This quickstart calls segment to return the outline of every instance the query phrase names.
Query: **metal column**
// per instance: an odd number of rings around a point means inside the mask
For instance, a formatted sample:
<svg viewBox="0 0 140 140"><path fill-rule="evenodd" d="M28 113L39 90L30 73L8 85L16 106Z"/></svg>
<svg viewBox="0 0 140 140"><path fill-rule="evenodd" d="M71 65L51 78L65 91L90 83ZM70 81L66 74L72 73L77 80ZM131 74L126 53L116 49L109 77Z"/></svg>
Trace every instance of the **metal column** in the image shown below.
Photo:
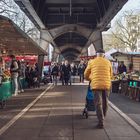
<svg viewBox="0 0 140 140"><path fill-rule="evenodd" d="M38 68L39 74L39 78L41 81L42 74L44 63L44 55L39 55L38 58Z"/></svg>
<svg viewBox="0 0 140 140"><path fill-rule="evenodd" d="M98 49L103 49L103 43L102 36L102 32L101 31L97 31L96 34L96 38L94 38L94 42L93 43L95 47L96 52Z"/></svg>

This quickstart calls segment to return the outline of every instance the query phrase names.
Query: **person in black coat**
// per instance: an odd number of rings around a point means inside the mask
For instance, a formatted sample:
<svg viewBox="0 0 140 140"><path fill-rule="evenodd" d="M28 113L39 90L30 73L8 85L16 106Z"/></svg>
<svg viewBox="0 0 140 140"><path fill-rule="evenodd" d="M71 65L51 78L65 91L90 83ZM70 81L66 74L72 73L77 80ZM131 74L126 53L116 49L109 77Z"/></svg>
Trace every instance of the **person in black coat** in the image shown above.
<svg viewBox="0 0 140 140"><path fill-rule="evenodd" d="M29 89L32 85L32 80L30 70L31 72L31 65L30 67L29 63L26 64L25 75L25 79L27 83Z"/></svg>
<svg viewBox="0 0 140 140"><path fill-rule="evenodd" d="M71 69L70 65L67 60L65 61L65 65L62 66L62 70L64 75L64 79L65 85L68 85L69 79L70 81Z"/></svg>
<svg viewBox="0 0 140 140"><path fill-rule="evenodd" d="M31 85L33 87L39 87L39 79L38 78L39 74L35 66L32 66L31 70L30 71Z"/></svg>
<svg viewBox="0 0 140 140"><path fill-rule="evenodd" d="M52 74L54 84L57 85L57 77L59 73L59 69L57 63L55 61L52 68L51 76Z"/></svg>
<svg viewBox="0 0 140 140"><path fill-rule="evenodd" d="M118 73L121 74L124 72L125 72L126 74L127 70L126 66L125 66L123 61L122 61L118 68Z"/></svg>
<svg viewBox="0 0 140 140"><path fill-rule="evenodd" d="M64 83L64 71L65 67L64 69L65 65L65 62L63 60L60 66L60 81L62 81L62 85L64 85L65 81Z"/></svg>
<svg viewBox="0 0 140 140"><path fill-rule="evenodd" d="M84 82L84 73L86 66L83 61L81 61L78 67L78 74L80 78L80 82Z"/></svg>
<svg viewBox="0 0 140 140"><path fill-rule="evenodd" d="M71 76L73 84L75 81L75 77L77 73L77 69L74 63L72 63L71 66Z"/></svg>

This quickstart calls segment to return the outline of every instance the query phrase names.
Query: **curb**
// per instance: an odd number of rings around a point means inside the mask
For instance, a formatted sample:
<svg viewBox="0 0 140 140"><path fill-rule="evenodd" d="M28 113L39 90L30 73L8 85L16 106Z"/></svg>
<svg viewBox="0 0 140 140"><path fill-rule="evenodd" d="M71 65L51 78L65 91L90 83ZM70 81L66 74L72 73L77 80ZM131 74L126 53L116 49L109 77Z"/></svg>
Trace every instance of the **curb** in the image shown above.
<svg viewBox="0 0 140 140"><path fill-rule="evenodd" d="M140 126L134 121L124 113L117 107L111 102L109 100L109 103L110 107L114 110L126 121L140 134Z"/></svg>

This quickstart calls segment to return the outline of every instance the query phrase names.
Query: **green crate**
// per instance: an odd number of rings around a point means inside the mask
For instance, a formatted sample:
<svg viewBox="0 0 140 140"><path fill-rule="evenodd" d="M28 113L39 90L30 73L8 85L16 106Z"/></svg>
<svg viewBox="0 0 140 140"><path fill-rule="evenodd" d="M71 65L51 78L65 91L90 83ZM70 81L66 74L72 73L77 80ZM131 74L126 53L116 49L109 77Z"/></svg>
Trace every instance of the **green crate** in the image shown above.
<svg viewBox="0 0 140 140"><path fill-rule="evenodd" d="M137 87L137 82L135 80L133 83L134 88L135 87Z"/></svg>
<svg viewBox="0 0 140 140"><path fill-rule="evenodd" d="M133 84L133 82L131 80L129 83L130 88Z"/></svg>

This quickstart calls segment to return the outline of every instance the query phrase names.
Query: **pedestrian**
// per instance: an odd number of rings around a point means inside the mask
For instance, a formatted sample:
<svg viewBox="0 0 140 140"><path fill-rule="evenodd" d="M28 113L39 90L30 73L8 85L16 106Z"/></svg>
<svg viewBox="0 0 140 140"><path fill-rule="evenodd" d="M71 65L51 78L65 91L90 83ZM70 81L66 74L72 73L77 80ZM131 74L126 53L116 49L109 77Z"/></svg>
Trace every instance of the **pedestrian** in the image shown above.
<svg viewBox="0 0 140 140"><path fill-rule="evenodd" d="M64 75L65 63L63 60L60 66L60 80L62 81L62 85L64 85Z"/></svg>
<svg viewBox="0 0 140 140"><path fill-rule="evenodd" d="M59 71L59 70L58 66L56 62L54 62L52 69L52 73L51 73L53 78L53 82L56 86L57 84L57 79Z"/></svg>
<svg viewBox="0 0 140 140"><path fill-rule="evenodd" d="M65 63L63 69L64 75L64 79L65 85L68 85L69 81L72 82L70 80L71 70L69 62L66 60L65 59ZM71 84L71 83L70 82L70 84Z"/></svg>
<svg viewBox="0 0 140 140"><path fill-rule="evenodd" d="M84 72L86 67L84 63L84 61L81 61L79 65L78 66L78 74L80 78L80 82L84 82Z"/></svg>
<svg viewBox="0 0 140 140"><path fill-rule="evenodd" d="M23 87L23 85L21 81L23 77L23 73L20 60L17 61L18 65L18 88L19 88L18 92L21 93L19 92L24 92Z"/></svg>
<svg viewBox="0 0 140 140"><path fill-rule="evenodd" d="M14 55L10 55L11 60L12 58L10 69L11 77L12 81L14 88L13 86L14 90L14 94L15 96L18 95L18 74L19 76L18 71L19 69L17 61L15 56Z"/></svg>
<svg viewBox="0 0 140 140"><path fill-rule="evenodd" d="M77 69L74 63L71 63L71 78L73 83L75 83L75 78L77 71Z"/></svg>
<svg viewBox="0 0 140 140"><path fill-rule="evenodd" d="M108 107L108 99L110 91L111 85L111 79L113 74L112 73L112 67L110 61L108 60L104 57L105 51L101 49L100 48L97 52L97 57L95 59L91 60L90 60L84 73L86 79L90 81L92 83L90 84L92 91L93 89L94 96L94 100L98 122L97 128L103 128L104 126L104 117L106 116Z"/></svg>
<svg viewBox="0 0 140 140"><path fill-rule="evenodd" d="M30 73L31 69L31 65L27 62L25 72L25 81L27 82L28 88L31 88L32 82L31 74Z"/></svg>
<svg viewBox="0 0 140 140"><path fill-rule="evenodd" d="M39 76L38 71L39 70L37 70L35 65L34 64L31 68L30 72L31 82L31 86L34 88L39 87L39 81L38 74Z"/></svg>
<svg viewBox="0 0 140 140"><path fill-rule="evenodd" d="M122 60L118 68L118 73L120 74L128 72L127 71L127 69L123 61Z"/></svg>

